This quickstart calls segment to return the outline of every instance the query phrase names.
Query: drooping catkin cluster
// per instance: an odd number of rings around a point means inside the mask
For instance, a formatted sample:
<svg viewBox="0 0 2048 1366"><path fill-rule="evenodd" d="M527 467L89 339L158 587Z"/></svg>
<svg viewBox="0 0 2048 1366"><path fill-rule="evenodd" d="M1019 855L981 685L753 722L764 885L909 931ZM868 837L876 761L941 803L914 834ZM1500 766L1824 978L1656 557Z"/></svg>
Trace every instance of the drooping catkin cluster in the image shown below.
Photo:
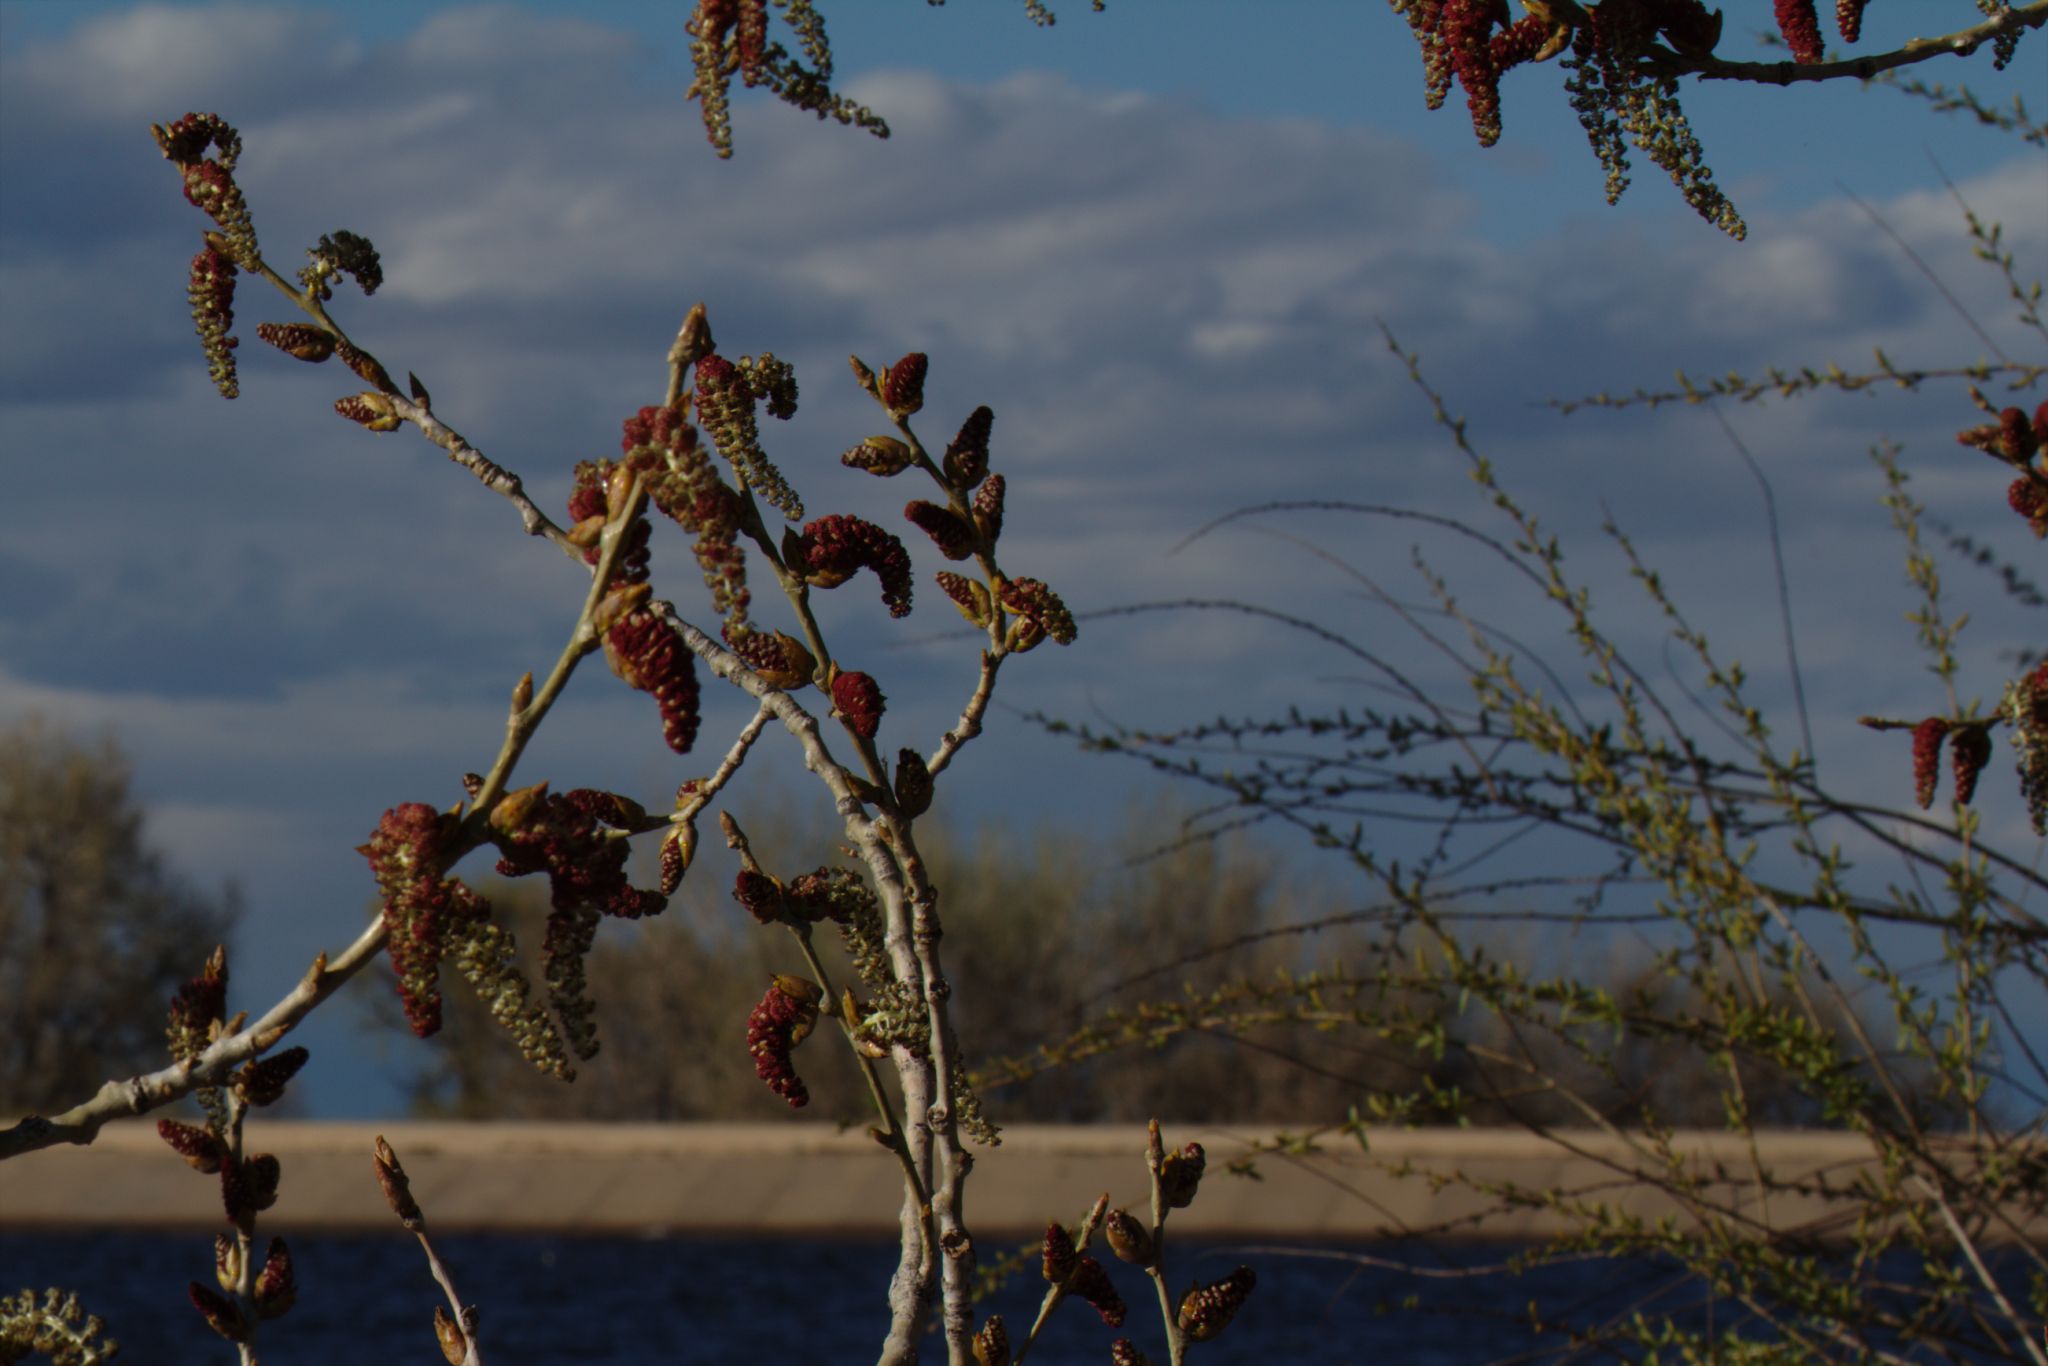
<svg viewBox="0 0 2048 1366"><path fill-rule="evenodd" d="M546 1008L529 1003L530 985L518 966L516 938L509 929L485 919L465 924L449 946L448 954L459 974L466 980L496 1025L506 1033L523 1059L540 1071L564 1081L573 1080L576 1073L568 1061L560 1035Z"/></svg>
<svg viewBox="0 0 2048 1366"><path fill-rule="evenodd" d="M769 356L763 358L772 364L765 370L744 357L741 365L713 353L698 359L695 370L695 399L699 420L745 485L791 520L801 520L804 511L802 501L762 448L754 409L764 403L771 416L786 419L795 412L795 383L787 365Z"/></svg>
<svg viewBox="0 0 2048 1366"><path fill-rule="evenodd" d="M1944 718L1929 717L1914 727L1912 738L1912 763L1915 798L1919 808L1930 808L1938 785L1940 752L1950 725Z"/></svg>
<svg viewBox="0 0 2048 1366"><path fill-rule="evenodd" d="M840 717L851 731L861 738L872 741L876 737L885 708L885 698L873 677L863 672L845 672L837 675L831 686L834 713Z"/></svg>
<svg viewBox="0 0 2048 1366"><path fill-rule="evenodd" d="M203 234L204 247L190 262L187 297L213 382L224 398L236 398L239 391L234 352L239 340L231 335L236 274L240 271L258 272L262 259L249 207L234 173L243 146L239 133L217 114L191 112L167 125L152 125L152 133L163 156L179 169L185 199L210 217L219 229ZM321 236L299 278L309 298L324 301L331 297L330 279L337 274L352 275L368 296L383 282L377 249L365 238L346 230ZM265 323L258 326L258 337L304 362L322 362L337 351L337 339L323 328L311 325ZM342 414L376 430L391 430L399 424L394 414L367 395L337 403ZM380 365L353 347L339 347L346 362L385 393L397 392Z"/></svg>
<svg viewBox="0 0 2048 1366"><path fill-rule="evenodd" d="M1774 17L1780 32L1795 61L1804 64L1818 63L1823 57L1824 43L1814 0L1774 0ZM1855 25L1860 28L1860 12L1856 17Z"/></svg>
<svg viewBox="0 0 2048 1366"><path fill-rule="evenodd" d="M236 129L216 114L190 112L167 126L152 124L152 132L164 157L179 168L186 200L203 211L219 226L223 249L243 269L254 271L261 257L246 200L233 175L243 145Z"/></svg>
<svg viewBox="0 0 2048 1366"><path fill-rule="evenodd" d="M416 802L387 810L371 840L357 850L369 860L381 893L389 951L409 1024L420 1038L437 1032L441 1023L440 964L451 960L493 1018L512 1038L522 1055L543 1071L562 1077L572 1076L557 1030L545 1011L528 1003L530 987L516 965L516 941L509 931L489 920L490 904L458 879L443 878L455 818Z"/></svg>
<svg viewBox="0 0 2048 1366"><path fill-rule="evenodd" d="M646 408L625 423L625 460L580 463L575 470L576 484L568 503L573 540L584 547L585 562L596 564L601 554L597 545L609 521L622 514L629 484L636 475L650 500L665 511L681 508L689 526L702 530L705 520L694 513L702 486L723 490L695 442L695 431L669 410ZM689 753L699 730L701 698L694 657L670 625L644 605L633 605L605 628L602 643L608 665L621 680L655 698L661 716L665 743L677 754ZM643 512L636 512L620 533L610 582L626 586L646 584L651 576L651 529ZM715 581L729 588L737 578L736 595L722 600L726 609L745 613L744 575L729 533L713 529L708 538L723 536L722 545L735 567ZM707 537L700 535L699 564L707 563L703 547Z"/></svg>
<svg viewBox="0 0 2048 1366"><path fill-rule="evenodd" d="M1572 31L1565 89L1595 154L1607 172L1607 202L1616 203L1629 181L1628 143L1647 153L1669 176L1698 215L1738 240L1746 236L1746 225L1716 183L1679 102L1676 78L1648 71L1638 64L1644 44L1660 36L1680 46L1679 35L1697 32L1709 44L1718 37L1718 18L1709 33L1701 30L1698 10L1682 8L1666 16L1646 14L1638 1L1608 0L1585 11L1588 22Z"/></svg>
<svg viewBox="0 0 2048 1366"><path fill-rule="evenodd" d="M2008 682L2002 694L2000 712L2011 727L2010 738L2015 750L2022 796L2028 807L2031 822L2037 834L2048 835L2048 662L2044 662L2024 677Z"/></svg>
<svg viewBox="0 0 2048 1366"><path fill-rule="evenodd" d="M748 1043L760 1078L793 1108L801 1108L808 1103L809 1091L794 1069L793 1050L808 1036L817 1021L822 990L813 982L785 974L776 974L760 1002L755 1007L748 1021Z"/></svg>
<svg viewBox="0 0 2048 1366"><path fill-rule="evenodd" d="M842 945L858 977L870 990L880 991L892 981L891 965L885 948L883 916L877 896L857 877L847 874L836 879L827 895L833 904L832 920L840 927Z"/></svg>
<svg viewBox="0 0 2048 1366"><path fill-rule="evenodd" d="M695 658L672 627L650 611L640 610L625 616L606 633L604 645L607 659L615 674L631 687L651 694L657 701L666 745L677 754L687 754L692 749L699 727L700 690L695 668Z"/></svg>
<svg viewBox="0 0 2048 1366"><path fill-rule="evenodd" d="M786 104L887 138L887 124L865 107L832 90L833 60L823 21L812 0L773 0L810 66L798 62L783 45L769 41L769 0L700 0L685 28L690 33L694 78L686 97L699 103L709 140L720 158L731 157L730 83L737 74L746 88L766 87Z"/></svg>
<svg viewBox="0 0 2048 1366"><path fill-rule="evenodd" d="M872 571L880 581L882 600L892 617L904 617L912 608L911 562L899 538L863 519L849 515L830 515L805 525L792 566L812 587L829 588L841 585L862 569Z"/></svg>
<svg viewBox="0 0 2048 1366"><path fill-rule="evenodd" d="M1001 1314L991 1314L971 1338L970 1347L978 1366L1011 1366L1011 1346L1005 1322Z"/></svg>
<svg viewBox="0 0 2048 1366"><path fill-rule="evenodd" d="M237 268L230 256L209 241L191 261L189 272L188 297L196 333L200 337L211 380L224 398L235 399L239 392L234 351L240 340L231 335Z"/></svg>
<svg viewBox="0 0 2048 1366"><path fill-rule="evenodd" d="M1406 20L1422 54L1426 104L1439 109L1454 82L1464 89L1476 136L1487 147L1502 136L1500 79L1514 68L1565 54L1565 89L1595 154L1607 172L1607 201L1614 203L1627 185L1630 142L1668 174L1697 214L1737 239L1747 231L1737 211L1717 187L1679 101L1677 76L1712 60L1722 34L1723 14L1698 0L1601 0L1588 4L1559 0L1523 0L1524 17L1514 19L1505 0L1389 0ZM1814 0L1774 0L1774 20L1795 62L1808 65L1824 60L1824 45ZM1845 44L1858 41L1867 0L1838 0L1835 23Z"/></svg>
<svg viewBox="0 0 2048 1366"><path fill-rule="evenodd" d="M312 296L323 301L332 298L332 280L339 275L353 276L365 297L373 295L383 282L383 272L379 253L368 239L346 229L323 235L315 246L307 250L308 264L299 271L299 280Z"/></svg>
<svg viewBox="0 0 2048 1366"><path fill-rule="evenodd" d="M633 888L624 871L629 849L624 836L650 824L638 803L612 793L587 788L549 795L545 783L505 795L489 819L492 838L502 855L495 869L506 878L544 872L550 880L550 910L543 942L544 977L550 1004L569 1050L585 1060L598 1052L593 1003L588 998L584 965L601 915L633 919L662 912L668 901L662 893Z"/></svg>
<svg viewBox="0 0 2048 1366"><path fill-rule="evenodd" d="M438 1031L441 1023L439 964L454 935L457 922L487 918L490 905L459 880L443 878L443 848L454 820L422 803L405 803L387 810L369 841L357 850L369 861L382 897L382 914L388 929L387 945L407 1018L415 1034L424 1038Z"/></svg>
<svg viewBox="0 0 2048 1366"><path fill-rule="evenodd" d="M1056 1221L1048 1223L1041 1250L1041 1269L1044 1279L1093 1306L1106 1326L1120 1327L1127 1313L1127 1307L1102 1266L1095 1258L1079 1252L1069 1231Z"/></svg>
<svg viewBox="0 0 2048 1366"><path fill-rule="evenodd" d="M106 1325L98 1315L88 1315L75 1293L48 1287L40 1298L32 1288L0 1296L0 1360L13 1360L26 1353L44 1354L63 1366L103 1366L117 1358L121 1345L114 1339L105 1337Z"/></svg>
<svg viewBox="0 0 2048 1366"><path fill-rule="evenodd" d="M544 871L550 880L550 904L557 909L586 905L618 917L632 919L659 913L667 903L662 894L633 888L624 871L629 851L625 840L612 832L634 832L648 825L645 811L638 803L613 793L586 788L551 795L544 784L507 794L493 811L490 822L492 838L502 854L496 870L507 878Z"/></svg>

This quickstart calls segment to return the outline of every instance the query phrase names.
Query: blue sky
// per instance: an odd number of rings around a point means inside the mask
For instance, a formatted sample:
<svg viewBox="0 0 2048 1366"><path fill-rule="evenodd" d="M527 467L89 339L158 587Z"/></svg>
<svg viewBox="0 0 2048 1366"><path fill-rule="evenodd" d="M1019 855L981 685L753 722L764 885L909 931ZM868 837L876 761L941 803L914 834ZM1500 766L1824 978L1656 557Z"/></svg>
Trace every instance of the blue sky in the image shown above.
<svg viewBox="0 0 2048 1366"><path fill-rule="evenodd" d="M455 776L489 761L511 680L552 660L582 589L498 504L412 435L373 437L331 416L337 380L256 344L254 322L285 314L243 285L242 399L213 395L186 317L182 278L199 230L145 125L214 108L244 131L242 179L273 260L342 225L379 243L389 282L374 300L342 299L346 325L392 365L417 370L452 423L558 507L574 462L614 450L618 419L659 396L662 354L685 308L701 297L728 352L774 350L797 364L804 408L769 438L816 508L893 519L903 491L839 471L831 458L875 426L844 373L844 355L932 354L929 436L979 402L996 410L995 463L1011 480L1005 566L1050 580L1078 610L1184 595L1232 596L1371 625L1341 579L1296 548L1243 530L1173 554L1184 534L1227 509L1272 498L1339 497L1485 515L1379 337L1382 319L1408 344L1618 613L1615 627L1658 658L1655 633L1596 528L1611 508L1773 706L1789 698L1754 485L1711 418L1698 410L1556 418L1542 399L1776 364L1953 363L1990 352L1850 194L1872 206L2007 351L2025 347L1998 278L1975 260L1931 157L2037 273L2048 254L2048 186L2040 154L1881 89L1689 90L1692 119L1752 231L1737 245L1695 220L1652 166L1613 210L1550 68L1511 74L1503 143L1479 150L1459 102L1427 114L1406 26L1380 6L1115 0L1103 16L1070 2L1048 32L997 0L829 6L843 79L896 127L885 144L741 95L735 162L715 163L690 105L679 4L129 6L76 0L0 4L0 721L31 712L117 735L135 756L156 839L199 882L238 881L250 902L236 980L254 1006L359 926L371 886L354 847L394 802L453 800ZM1902 564L1864 448L1891 435L1936 512L2024 563L2035 548L1953 436L1969 404L1879 394L1729 412L1776 486L1819 751L1844 789L1896 801L1904 760L1852 726L1862 712L1922 715L1939 703L1909 663ZM1246 619L1104 620L1005 674L1006 705L1143 725L1358 700L1348 663ZM955 771L961 820L1114 829L1175 798L1132 768L1074 754L1004 711ZM911 622L891 629L867 597L836 595L827 625L885 681L900 739L929 747L972 681L950 613L927 586ZM590 669L528 762L559 786L611 782L655 801L699 767L650 748L651 706ZM308 1026L314 1112L376 1115L394 1103L388 1068L332 1009ZM1999 648L2044 634L1980 576L1948 571L1981 604L1965 653L1979 694L1995 692ZM1406 529L1298 523L1383 581L1417 597ZM2030 41L2010 72L1946 60L1922 69L1999 101L2048 91L2048 44ZM1870 43L1941 11L1967 23L1972 5L1874 5ZM723 699L708 712L706 751L745 714ZM1451 556L1473 602L1500 586ZM2009 799L1987 818L2016 837ZM663 589L691 611L689 576Z"/></svg>

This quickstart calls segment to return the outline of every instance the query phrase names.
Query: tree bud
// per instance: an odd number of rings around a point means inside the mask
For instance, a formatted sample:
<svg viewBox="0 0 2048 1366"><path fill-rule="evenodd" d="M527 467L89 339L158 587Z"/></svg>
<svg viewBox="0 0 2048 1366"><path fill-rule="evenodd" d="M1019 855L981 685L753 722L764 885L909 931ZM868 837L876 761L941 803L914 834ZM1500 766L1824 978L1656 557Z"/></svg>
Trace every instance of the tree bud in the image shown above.
<svg viewBox="0 0 2048 1366"><path fill-rule="evenodd" d="M1118 1258L1127 1263L1143 1267L1152 1265L1155 1258L1155 1248L1149 1231L1125 1209L1119 1208L1109 1213L1104 1225L1105 1238Z"/></svg>
<svg viewBox="0 0 2048 1366"><path fill-rule="evenodd" d="M447 1313L445 1307L436 1304L434 1314L434 1330L445 1359L450 1366L462 1366L468 1356L468 1342L461 1329Z"/></svg>

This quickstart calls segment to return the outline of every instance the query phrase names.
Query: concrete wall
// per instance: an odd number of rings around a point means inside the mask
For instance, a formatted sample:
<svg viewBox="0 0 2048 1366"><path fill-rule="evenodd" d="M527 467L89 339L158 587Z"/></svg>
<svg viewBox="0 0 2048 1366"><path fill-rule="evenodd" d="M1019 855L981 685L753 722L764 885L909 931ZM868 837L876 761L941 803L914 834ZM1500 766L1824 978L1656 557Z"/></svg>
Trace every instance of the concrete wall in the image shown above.
<svg viewBox="0 0 2048 1366"><path fill-rule="evenodd" d="M264 1122L249 1124L249 1150L278 1154L283 1171L280 1203L264 1222L276 1231L385 1229L394 1224L372 1175L372 1141L381 1132L396 1147L431 1227L452 1230L540 1230L589 1233L732 1232L787 1234L893 1234L901 1195L900 1168L866 1134L811 1123L631 1125ZM1663 1199L1614 1188L1620 1144L1594 1134L1566 1136L1573 1150L1510 1131L1391 1131L1374 1136L1370 1157L1349 1140L1331 1139L1317 1155L1257 1157L1258 1180L1232 1176L1225 1168L1269 1129L1198 1126L1167 1129L1169 1146L1198 1138L1209 1153L1201 1198L1172 1219L1181 1232L1357 1241L1448 1224L1452 1236L1536 1237L1561 1225L1542 1208L1477 1219L1490 1202L1468 1191L1390 1175L1398 1164L1534 1189L1560 1184L1653 1218L1677 1208ZM0 1163L0 1226L217 1227L222 1219L217 1181L187 1169L144 1119L108 1127L91 1147L47 1150ZM1071 1225L1100 1192L1139 1211L1149 1200L1142 1127L1015 1126L999 1149L981 1152L969 1188L969 1225L987 1238L1029 1236L1054 1217ZM1868 1153L1853 1135L1786 1133L1766 1136L1764 1160L1781 1175L1842 1188ZM1686 1169L1747 1192L1748 1145L1730 1134L1687 1135ZM1768 1216L1774 1225L1830 1224L1842 1214L1819 1194L1773 1200ZM2048 1239L2048 1220L2030 1231Z"/></svg>

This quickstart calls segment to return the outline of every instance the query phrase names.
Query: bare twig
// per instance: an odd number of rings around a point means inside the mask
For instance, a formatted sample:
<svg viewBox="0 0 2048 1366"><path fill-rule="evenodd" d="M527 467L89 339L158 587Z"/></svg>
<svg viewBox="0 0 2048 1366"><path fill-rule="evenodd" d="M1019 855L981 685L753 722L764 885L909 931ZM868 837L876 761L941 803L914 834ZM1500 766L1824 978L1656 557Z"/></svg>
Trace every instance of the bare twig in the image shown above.
<svg viewBox="0 0 2048 1366"><path fill-rule="evenodd" d="M443 1292L453 1316L436 1306L434 1327L445 1357L456 1366L485 1366L479 1342L480 1312L477 1306L463 1303L447 1265L435 1249L428 1234L424 1214L410 1192L409 1181L395 1152L381 1134L375 1138L375 1173L389 1203L404 1228L415 1235L428 1262L430 1273Z"/></svg>
<svg viewBox="0 0 2048 1366"><path fill-rule="evenodd" d="M202 1087L222 1085L233 1068L269 1050L316 1007L332 995L383 947L388 929L380 915L334 960L321 953L298 984L251 1025L210 1045L198 1055L150 1073L107 1083L88 1101L51 1117L28 1116L0 1133L0 1160L63 1143L89 1145L106 1122L147 1113Z"/></svg>

